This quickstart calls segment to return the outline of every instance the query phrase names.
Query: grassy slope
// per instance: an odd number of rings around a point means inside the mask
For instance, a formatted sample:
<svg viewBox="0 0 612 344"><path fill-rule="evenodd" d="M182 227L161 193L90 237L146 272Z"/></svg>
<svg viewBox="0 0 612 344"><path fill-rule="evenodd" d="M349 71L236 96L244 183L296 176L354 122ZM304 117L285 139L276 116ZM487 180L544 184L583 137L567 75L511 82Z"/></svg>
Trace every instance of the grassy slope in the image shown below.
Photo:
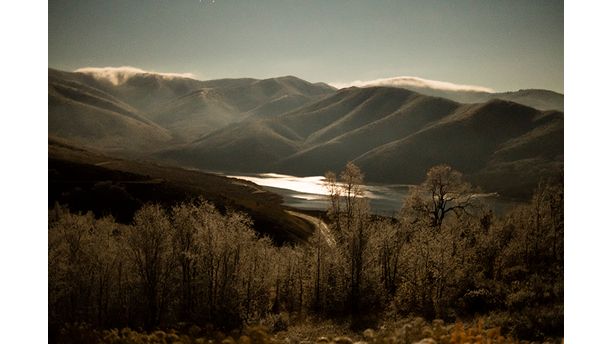
<svg viewBox="0 0 612 344"><path fill-rule="evenodd" d="M315 84L290 76L260 80L254 79L229 79L202 81L187 78L175 77L170 78L154 74L140 74L132 76L117 85L108 80L81 73L72 73L49 69L49 113L52 120L52 134L85 143L91 137L90 146L105 150L124 149L136 151L150 145L159 148L155 143L159 134L153 131L162 131L165 136L172 135L177 141L188 142L198 139L215 130L252 116L262 116L287 112L334 92L332 87L322 84Z"/></svg>
<svg viewBox="0 0 612 344"><path fill-rule="evenodd" d="M71 209L78 211L92 210L98 215L112 215L122 222L130 222L135 211L143 204L149 202L158 202L168 206L180 201L202 196L213 203L221 210L234 209L248 213L254 221L254 227L258 232L269 235L278 243L303 241L309 237L312 231L311 225L305 221L286 213L280 196L264 190L252 183L197 171L165 166L142 161L135 161L113 158L100 153L80 149L62 140L49 139L49 207L57 201L61 204L68 204Z"/></svg>
<svg viewBox="0 0 612 344"><path fill-rule="evenodd" d="M116 150L145 150L160 147L164 143L171 142L171 136L168 131L143 117L134 108L105 92L78 82L63 78L58 78L50 73L49 78L48 100L49 106L49 126L48 130L50 135L59 136L75 141L81 144L100 148L111 151Z"/></svg>

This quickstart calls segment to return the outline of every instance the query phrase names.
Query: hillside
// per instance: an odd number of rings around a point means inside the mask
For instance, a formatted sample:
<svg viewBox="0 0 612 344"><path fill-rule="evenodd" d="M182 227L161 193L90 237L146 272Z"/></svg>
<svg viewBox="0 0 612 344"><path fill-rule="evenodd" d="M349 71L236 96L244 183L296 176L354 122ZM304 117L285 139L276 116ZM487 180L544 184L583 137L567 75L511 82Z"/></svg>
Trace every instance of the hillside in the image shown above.
<svg viewBox="0 0 612 344"><path fill-rule="evenodd" d="M215 204L221 211L232 209L247 213L254 221L254 228L261 234L268 235L278 243L306 241L312 231L312 227L308 222L287 213L280 196L264 190L255 184L245 181L197 171L165 166L144 161L137 161L114 158L103 153L79 148L72 143L61 139L50 139L48 148L49 152L48 170L49 180L49 208L56 203L67 205L73 211L85 212L92 211L98 216L111 215L120 222L130 225L135 211L148 202L159 203L167 207L171 206L178 202L191 200L201 196Z"/></svg>
<svg viewBox="0 0 612 344"><path fill-rule="evenodd" d="M49 73L48 101L49 119L48 132L50 136L62 137L79 143L86 146L96 147L108 151L137 150L144 150L153 149L171 141L171 134L164 128L141 116L136 109L107 93L99 89L91 87L76 80L62 77L59 73Z"/></svg>
<svg viewBox="0 0 612 344"><path fill-rule="evenodd" d="M228 79L201 81L178 75L158 74L125 68L91 69L68 72L49 69L49 134L80 142L94 148L113 151L122 150L135 154L146 153L151 149L159 149L161 142L165 145L190 142L218 129L252 116L275 115L292 110L334 92L333 88L324 84L315 84L290 76L260 80L256 79Z"/></svg>
<svg viewBox="0 0 612 344"><path fill-rule="evenodd" d="M297 175L320 175L328 170L336 170L352 159L365 171L367 180L384 183L419 183L428 168L438 163L448 163L467 174L472 181L491 191L500 191L508 196L526 197L541 178L561 173L563 162L563 113L555 111L544 112L509 101L495 100L477 104L461 104L442 98L430 97L400 88L371 87L343 89L321 100L287 113L234 124L216 131L190 144L163 150L157 153L157 157L183 165L213 170L249 172L263 172L272 171ZM510 173L517 168L521 171L512 178L496 178Z"/></svg>
<svg viewBox="0 0 612 344"><path fill-rule="evenodd" d="M398 77L365 81L354 83L357 86L365 88L372 87L393 87L405 89L420 93L426 95L445 98L462 103L481 103L496 99L512 101L524 105L543 111L550 110L563 111L564 107L564 95L556 92L540 89L522 89L517 91L499 92L479 86L463 85L459 85L441 81L430 80L414 77L405 76L403 77Z"/></svg>
<svg viewBox="0 0 612 344"><path fill-rule="evenodd" d="M80 69L73 73L65 72L61 72L71 78L75 78L88 85L102 90L129 104L143 113L154 111L160 106L172 100L201 88L205 87L203 82L192 78L179 75L172 75L134 70L128 67L121 67L117 68L90 68Z"/></svg>
<svg viewBox="0 0 612 344"><path fill-rule="evenodd" d="M539 89L526 89L513 92L495 93L488 98L491 99L499 99L511 101L531 107L541 110L551 110L564 111L564 95L551 91Z"/></svg>
<svg viewBox="0 0 612 344"><path fill-rule="evenodd" d="M300 107L334 91L331 87L312 84L294 77L283 77L261 80L254 79L216 80L204 82L205 87L169 101L156 110L148 113L147 117L170 130L176 135L187 141L198 139L208 133L233 123L252 117L281 114Z"/></svg>
<svg viewBox="0 0 612 344"><path fill-rule="evenodd" d="M527 196L529 188L533 188L541 178L554 177L562 171L563 154L562 113L554 112L543 114L536 110L511 102L496 100L487 103L465 107L438 122L400 140L393 141L365 153L354 161L366 171L373 180L404 181L417 182L430 166L443 163L449 164L467 174L474 183L483 187L489 191L496 191L511 196ZM524 164L527 159L531 168L515 170L514 178L500 177L501 170L508 174L517 167ZM561 135L537 135L538 132L545 131L551 126L551 122L555 123L557 134L560 129ZM396 173L385 173L386 170L402 172ZM495 177L491 176L494 170L499 175ZM539 139L542 143L533 142Z"/></svg>
<svg viewBox="0 0 612 344"><path fill-rule="evenodd" d="M428 168L438 163L448 163L465 173L471 181L493 192L501 192L508 196L526 197L540 179L560 174L563 168L563 113L555 110L537 110L547 108L563 108L563 95L543 90L523 90L515 92L497 93L456 85L448 89L437 89L426 84L407 85L395 79L391 87L373 86L336 89L323 83L312 83L290 76L259 80L248 78L199 81L182 75L153 73L137 70L116 68L112 69L88 69L73 73L49 69L49 136L68 140L88 148L136 157L158 159L164 162L207 170L229 172L276 172L297 175L320 175L328 170L338 170L348 161L355 161L364 171L371 182L417 184Z"/></svg>
<svg viewBox="0 0 612 344"><path fill-rule="evenodd" d="M434 122L449 114L461 105L444 99L428 97L402 90L386 88L359 91L371 96L356 108L347 111L345 115L307 137L305 149L281 160L277 164L280 170L292 173L298 173L319 174L323 171L332 170L339 170L346 161L355 159L364 153L381 145L407 136L421 129L429 123ZM364 113L374 114L371 118L361 115ZM385 104L384 108L378 105Z"/></svg>

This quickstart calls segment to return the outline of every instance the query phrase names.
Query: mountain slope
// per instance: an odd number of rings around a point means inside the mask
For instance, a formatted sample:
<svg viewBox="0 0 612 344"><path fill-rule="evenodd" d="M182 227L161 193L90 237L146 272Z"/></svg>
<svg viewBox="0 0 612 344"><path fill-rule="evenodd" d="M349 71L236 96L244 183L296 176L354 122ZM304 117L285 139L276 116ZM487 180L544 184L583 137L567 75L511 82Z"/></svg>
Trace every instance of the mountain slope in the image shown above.
<svg viewBox="0 0 612 344"><path fill-rule="evenodd" d="M260 171L270 169L270 163L297 152L299 148L300 138L285 127L259 120L234 124L212 133L190 144L173 147L156 153L157 157L167 161L171 161L179 165L219 171Z"/></svg>
<svg viewBox="0 0 612 344"><path fill-rule="evenodd" d="M184 143L198 139L215 130L250 117L275 115L292 110L334 92L333 88L324 84L315 84L290 76L262 80L252 79L228 79L201 81L182 76L146 72L125 67L121 68L84 69L73 73L49 69L49 101L50 135L78 141L103 150L122 150L134 153L146 153L150 149L158 149L162 143Z"/></svg>
<svg viewBox="0 0 612 344"><path fill-rule="evenodd" d="M89 68L79 69L69 77L75 78L88 85L104 91L110 94L144 113L152 111L175 98L185 95L196 90L204 87L204 82L190 78L178 75L172 75L142 71L134 71L128 67L122 67L118 68Z"/></svg>
<svg viewBox="0 0 612 344"><path fill-rule="evenodd" d="M479 104L463 108L432 125L402 139L390 142L365 153L354 161L364 169L371 179L392 182L418 182L431 166L442 163L449 164L469 175L475 175L488 166L495 165L495 160L500 160L500 156L507 156L506 161L513 161L524 158L540 158L549 162L562 160L563 151L562 136L549 136L546 141L551 141L545 146L531 146L531 151L523 150L524 155L516 154L514 157L510 154L517 150L515 141L524 142L526 137L534 136L533 132L542 131L552 119L562 124L562 113L554 112L544 116L537 110L510 102L496 100L483 104ZM392 174L383 171L398 171Z"/></svg>
<svg viewBox="0 0 612 344"><path fill-rule="evenodd" d="M50 72L48 95L49 123L48 132L50 136L56 136L66 138L84 145L111 151L140 150L148 150L158 148L163 144L171 141L171 135L167 130L139 115L135 109L101 90L82 84L75 80L60 78Z"/></svg>
<svg viewBox="0 0 612 344"><path fill-rule="evenodd" d="M469 85L440 84L443 89L422 85L410 86L425 93L460 99L465 103L415 92L404 87L351 87L338 90L321 83L315 84L289 76L261 80L247 78L200 81L180 75L152 73L136 70L97 70L72 73L49 69L49 135L105 151L127 152L140 157L152 157L184 166L228 172L277 172L298 175L320 175L329 170L340 170L347 161L355 161L364 171L369 181L388 183L419 183L429 166L447 162L462 171L475 183L488 189L522 197L542 178L561 173L563 169L563 112L535 108L563 107L563 95L544 90L523 90L515 92L495 93Z"/></svg>
<svg viewBox="0 0 612 344"><path fill-rule="evenodd" d="M213 89L208 88L194 91L189 94L174 99L159 108L159 109L148 114L148 118L169 130L186 141L194 140L205 134L227 125L244 119L247 115L243 113L233 105L226 102L222 94Z"/></svg>
<svg viewBox="0 0 612 344"><path fill-rule="evenodd" d="M564 95L553 91L538 89L525 89L516 91L504 92L498 92L484 87L468 85L461 85L440 81L423 79L416 77L404 76L398 77L365 81L360 81L348 84L364 88L371 87L393 87L406 89L426 95L437 97L441 97L463 103L480 103L489 101L495 99L508 100L540 110L552 110L563 111L564 107Z"/></svg>
<svg viewBox="0 0 612 344"><path fill-rule="evenodd" d="M319 174L323 171L341 169L346 161L355 159L365 152L391 141L397 140L413 133L430 123L438 120L458 108L460 104L442 99L408 94L401 105L373 120L366 125L359 126L354 129L343 132L339 131L337 123L321 130L311 136L310 140L313 145L278 162L277 165L280 170L290 173L296 173ZM331 137L324 137L331 132L340 132L338 136ZM312 137L323 138L315 141ZM341 119L340 123L347 122Z"/></svg>
<svg viewBox="0 0 612 344"><path fill-rule="evenodd" d="M205 82L206 88L199 89L165 104L158 110L149 113L148 117L188 141L195 140L215 130L250 117L276 115L293 110L333 92L331 88L313 84L294 77L282 77L262 80L248 79L209 81Z"/></svg>
<svg viewBox="0 0 612 344"><path fill-rule="evenodd" d="M540 177L562 172L563 152L563 113L555 111L543 112L514 102L495 100L477 104L461 104L446 99L426 96L402 88L372 87L343 89L323 99L287 113L240 122L214 132L193 143L159 152L158 157L180 164L206 169L245 172L275 172L299 175L320 175L329 170L339 170L348 161L353 160L361 167L370 181L388 183L419 183L428 168L436 164L447 163L462 171L477 184L482 181L484 187L493 191L503 191L510 195L522 197L535 185ZM532 169L524 169L521 178L526 181L519 189L502 179L495 184L492 175L505 173L530 160Z"/></svg>
<svg viewBox="0 0 612 344"><path fill-rule="evenodd" d="M168 208L179 202L192 200L200 196L215 204L218 209L223 212L230 209L244 212L249 215L254 222L254 228L263 235L269 235L277 244L305 242L311 234L314 227L309 223L286 212L287 208L283 206L281 197L247 181L223 177L223 176L156 164L150 162L121 159L90 150L84 150L65 140L49 139L48 149L49 153L49 207L53 207L56 202L67 206L73 211L92 211L98 216L111 215L121 223L131 223L135 212L144 204L150 202L159 203Z"/></svg>
<svg viewBox="0 0 612 344"><path fill-rule="evenodd" d="M541 110L551 110L564 111L564 95L552 91L537 89L527 89L513 92L497 93L493 94L490 98L494 98L511 101L515 102Z"/></svg>

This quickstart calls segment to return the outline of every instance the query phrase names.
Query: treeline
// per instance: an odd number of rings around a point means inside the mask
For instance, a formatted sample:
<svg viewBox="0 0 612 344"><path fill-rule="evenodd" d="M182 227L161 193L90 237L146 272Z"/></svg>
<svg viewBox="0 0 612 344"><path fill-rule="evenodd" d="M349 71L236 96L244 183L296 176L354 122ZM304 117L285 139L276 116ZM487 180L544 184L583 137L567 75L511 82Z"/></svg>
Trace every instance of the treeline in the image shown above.
<svg viewBox="0 0 612 344"><path fill-rule="evenodd" d="M563 185L543 185L536 190L530 204L518 207L502 218L498 218L478 205L476 193L460 174L447 166L436 166L429 171L425 180L406 202L399 216L393 219L372 216L369 211L361 171L350 162L339 177L332 173L326 175L330 201L327 223L329 230L315 231L307 245L276 247L269 238L257 236L248 217L236 212L221 213L203 199L176 205L168 210L156 205L146 205L138 211L131 225L122 225L109 218L95 218L92 214L75 215L58 206L49 212L49 321L52 328L68 323L84 322L100 328L125 327L152 329L185 323L210 324L227 329L258 322L271 315L285 312L293 316L350 317L357 323L373 317L415 315L453 320L485 314L520 337L529 338L563 334Z"/></svg>

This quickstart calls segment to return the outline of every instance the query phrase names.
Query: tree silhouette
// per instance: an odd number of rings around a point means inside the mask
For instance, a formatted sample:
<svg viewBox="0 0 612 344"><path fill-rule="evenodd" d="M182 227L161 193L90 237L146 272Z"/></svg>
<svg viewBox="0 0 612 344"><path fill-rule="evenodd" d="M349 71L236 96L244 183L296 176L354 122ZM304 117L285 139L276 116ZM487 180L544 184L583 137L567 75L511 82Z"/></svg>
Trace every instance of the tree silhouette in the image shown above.
<svg viewBox="0 0 612 344"><path fill-rule="evenodd" d="M461 173L453 169L447 165L438 165L431 168L427 173L425 181L419 186L414 194L407 201L405 205L406 210L417 213L428 218L432 227L440 228L447 214L451 212L458 216L465 213L475 205L474 190L469 183L465 182Z"/></svg>

